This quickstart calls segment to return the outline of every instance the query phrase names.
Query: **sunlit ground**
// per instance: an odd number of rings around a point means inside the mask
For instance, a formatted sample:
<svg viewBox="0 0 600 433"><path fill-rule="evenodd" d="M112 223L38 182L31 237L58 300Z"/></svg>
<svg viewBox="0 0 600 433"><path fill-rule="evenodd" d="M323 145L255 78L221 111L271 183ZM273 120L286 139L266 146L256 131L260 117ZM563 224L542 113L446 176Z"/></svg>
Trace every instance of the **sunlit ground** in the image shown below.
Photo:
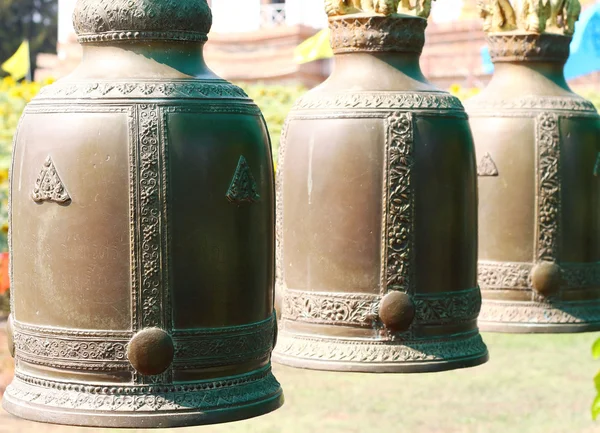
<svg viewBox="0 0 600 433"><path fill-rule="evenodd" d="M594 396L593 378L600 365L591 358L590 348L597 334L561 335L540 336L484 334L492 359L485 365L470 369L437 374L401 375L342 374L308 371L275 366L274 371L285 389L286 403L283 408L267 416L232 424L176 430L182 433L194 431L216 433L371 433L565 433L600 433L600 423L591 422L590 406ZM0 410L0 432L81 432L112 431L45 425L19 420ZM5 373L9 367L4 335L0 335L0 366ZM3 380L0 372L0 387Z"/></svg>

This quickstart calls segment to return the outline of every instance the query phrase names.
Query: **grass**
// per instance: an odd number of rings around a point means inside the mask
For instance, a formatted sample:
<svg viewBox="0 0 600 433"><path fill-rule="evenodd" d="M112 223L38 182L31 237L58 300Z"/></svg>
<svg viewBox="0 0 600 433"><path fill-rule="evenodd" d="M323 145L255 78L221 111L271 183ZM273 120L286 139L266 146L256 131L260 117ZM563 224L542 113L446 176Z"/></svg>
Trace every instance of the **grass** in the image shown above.
<svg viewBox="0 0 600 433"><path fill-rule="evenodd" d="M444 433L589 433L600 431L600 423L591 422L590 407L594 394L593 378L600 365L592 360L590 349L597 334L551 335L518 335L484 334L492 359L481 367L443 373L406 375L344 374L293 369L276 365L273 370L285 389L286 403L282 409L260 418L217 426L181 429L177 432L244 433L362 433L379 432ZM88 429L43 425L18 420L0 411L0 432L55 432L78 433L100 431Z"/></svg>

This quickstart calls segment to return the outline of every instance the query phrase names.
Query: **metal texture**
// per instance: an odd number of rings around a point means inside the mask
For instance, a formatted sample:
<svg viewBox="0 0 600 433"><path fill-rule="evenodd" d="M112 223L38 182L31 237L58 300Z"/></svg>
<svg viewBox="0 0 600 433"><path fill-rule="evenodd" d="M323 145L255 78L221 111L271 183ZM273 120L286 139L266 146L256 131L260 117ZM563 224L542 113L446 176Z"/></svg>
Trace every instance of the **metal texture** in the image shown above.
<svg viewBox="0 0 600 433"><path fill-rule="evenodd" d="M119 0L111 1L79 0L73 17L84 51L84 61L72 75L47 88L26 108L16 135L11 178L11 310L9 341L16 360L16 376L4 395L3 406L8 412L35 421L102 427L172 427L233 421L268 413L283 404L282 390L270 370L270 355L277 335L273 306L274 262L274 177L267 131L259 109L239 88L213 75L203 62L202 49L212 18L205 0Z"/></svg>
<svg viewBox="0 0 600 433"><path fill-rule="evenodd" d="M599 153L600 119L592 103L572 93L564 79L563 68L569 54L570 37L559 34L491 33L488 40L496 71L490 84L481 94L466 103L479 160L480 220L479 249L479 282L483 295L483 305L479 325L484 330L504 332L578 332L600 330L600 187L595 168Z"/></svg>
<svg viewBox="0 0 600 433"><path fill-rule="evenodd" d="M380 16L344 15L329 18L337 64L330 79L298 101L287 120L282 137L277 186L277 306L281 332L273 357L275 362L305 368L345 371L384 372L420 372L444 370L477 365L487 361L487 349L479 334L476 323L482 300L476 281L477 231L477 195L475 155L467 118L459 100L432 87L421 74L418 64L424 41L425 19L403 15Z"/></svg>

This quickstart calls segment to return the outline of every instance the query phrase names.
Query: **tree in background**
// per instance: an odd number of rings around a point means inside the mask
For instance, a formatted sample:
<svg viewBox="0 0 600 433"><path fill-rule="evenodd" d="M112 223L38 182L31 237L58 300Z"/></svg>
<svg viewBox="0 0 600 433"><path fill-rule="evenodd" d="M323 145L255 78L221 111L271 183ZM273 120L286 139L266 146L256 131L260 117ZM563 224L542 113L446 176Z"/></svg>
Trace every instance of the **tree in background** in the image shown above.
<svg viewBox="0 0 600 433"><path fill-rule="evenodd" d="M58 0L0 0L0 62L5 61L13 55L24 39L28 39L30 43L31 66L34 71L36 66L35 61L38 53L45 52L56 52L58 28Z"/></svg>

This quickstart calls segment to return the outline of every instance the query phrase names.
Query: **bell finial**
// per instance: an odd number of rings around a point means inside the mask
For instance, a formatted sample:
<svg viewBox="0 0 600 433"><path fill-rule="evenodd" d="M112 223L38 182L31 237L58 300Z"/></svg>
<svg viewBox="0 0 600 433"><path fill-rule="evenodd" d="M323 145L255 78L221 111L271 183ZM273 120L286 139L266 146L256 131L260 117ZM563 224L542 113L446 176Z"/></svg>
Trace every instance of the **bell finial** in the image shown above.
<svg viewBox="0 0 600 433"><path fill-rule="evenodd" d="M87 43L108 42L126 40L169 40L192 41L205 41L212 25L212 15L206 0L78 0L75 7L73 18L74 26L80 43Z"/></svg>

